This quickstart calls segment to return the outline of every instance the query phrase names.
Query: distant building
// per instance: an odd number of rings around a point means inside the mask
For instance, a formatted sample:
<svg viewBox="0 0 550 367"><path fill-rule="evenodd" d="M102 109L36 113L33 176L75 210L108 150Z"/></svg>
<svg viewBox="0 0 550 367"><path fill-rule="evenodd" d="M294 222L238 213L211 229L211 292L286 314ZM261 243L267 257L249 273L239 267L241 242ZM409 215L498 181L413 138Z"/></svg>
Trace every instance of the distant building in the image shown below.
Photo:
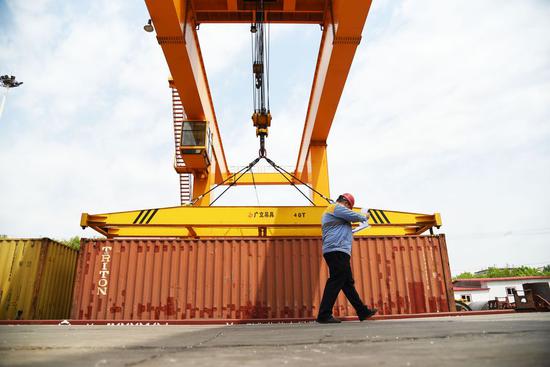
<svg viewBox="0 0 550 367"><path fill-rule="evenodd" d="M525 277L512 277L490 278L482 278L460 279L453 281L453 289L455 299L462 299L465 303L476 302L486 302L490 300L495 300L498 296L502 301L506 296L509 302L514 302L512 289L519 291L523 291L523 284L528 283L543 282L550 283L550 276L527 276Z"/></svg>

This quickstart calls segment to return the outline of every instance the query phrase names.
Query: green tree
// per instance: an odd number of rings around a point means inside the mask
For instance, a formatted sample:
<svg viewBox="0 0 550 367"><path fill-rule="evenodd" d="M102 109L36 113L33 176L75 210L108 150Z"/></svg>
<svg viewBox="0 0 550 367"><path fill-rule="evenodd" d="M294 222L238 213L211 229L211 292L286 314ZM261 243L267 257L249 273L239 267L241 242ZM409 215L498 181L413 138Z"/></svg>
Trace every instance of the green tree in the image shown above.
<svg viewBox="0 0 550 367"><path fill-rule="evenodd" d="M68 239L62 239L57 241L73 249L78 250L80 249L80 238L79 236L75 236Z"/></svg>
<svg viewBox="0 0 550 367"><path fill-rule="evenodd" d="M520 267L499 269L494 267L489 268L487 272L487 278L504 277L517 277L532 276L536 276L543 275L542 271L532 267L524 266L520 266Z"/></svg>
<svg viewBox="0 0 550 367"><path fill-rule="evenodd" d="M542 271L536 268L525 266L502 268L493 267L489 267L485 273L477 275L467 272L462 273L453 278L454 279L488 278L511 277L520 277L535 276L550 275L550 265L547 265Z"/></svg>
<svg viewBox="0 0 550 367"><path fill-rule="evenodd" d="M468 279L476 277L471 273L469 272L464 272L460 274L457 276L453 278L455 279Z"/></svg>

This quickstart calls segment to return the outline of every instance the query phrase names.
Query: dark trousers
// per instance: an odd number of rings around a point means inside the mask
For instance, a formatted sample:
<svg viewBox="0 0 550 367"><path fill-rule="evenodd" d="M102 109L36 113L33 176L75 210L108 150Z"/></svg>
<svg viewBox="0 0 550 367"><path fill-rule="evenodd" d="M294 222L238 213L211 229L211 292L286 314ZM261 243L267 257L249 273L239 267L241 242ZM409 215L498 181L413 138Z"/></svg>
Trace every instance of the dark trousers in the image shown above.
<svg viewBox="0 0 550 367"><path fill-rule="evenodd" d="M357 315L362 315L366 313L368 309L363 303L355 288L350 262L350 256L344 252L338 251L333 251L323 255L329 269L330 274L327 280L319 310L318 319L323 320L327 319L332 316L332 310L340 290L343 290L344 294L356 311Z"/></svg>

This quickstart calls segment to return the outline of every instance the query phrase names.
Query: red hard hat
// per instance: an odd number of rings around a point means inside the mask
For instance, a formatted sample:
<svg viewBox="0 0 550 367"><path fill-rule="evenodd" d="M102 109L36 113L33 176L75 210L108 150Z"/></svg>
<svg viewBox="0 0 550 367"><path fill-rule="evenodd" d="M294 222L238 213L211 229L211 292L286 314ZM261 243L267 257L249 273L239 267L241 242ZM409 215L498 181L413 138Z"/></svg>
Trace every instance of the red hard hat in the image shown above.
<svg viewBox="0 0 550 367"><path fill-rule="evenodd" d="M340 196L344 198L350 203L351 207L354 207L355 200L353 195L349 193L345 193Z"/></svg>

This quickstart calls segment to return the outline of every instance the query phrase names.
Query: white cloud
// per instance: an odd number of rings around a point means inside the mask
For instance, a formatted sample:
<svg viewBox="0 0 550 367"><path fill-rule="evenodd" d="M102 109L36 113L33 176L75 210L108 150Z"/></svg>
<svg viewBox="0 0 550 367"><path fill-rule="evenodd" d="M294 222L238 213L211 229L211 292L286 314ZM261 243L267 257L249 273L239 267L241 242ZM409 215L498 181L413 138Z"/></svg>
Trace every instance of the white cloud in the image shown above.
<svg viewBox="0 0 550 367"><path fill-rule="evenodd" d="M155 39L123 16L131 10L103 3L93 5L89 12L49 2L42 13L20 7L20 3L10 4L14 16L12 36L1 40L11 51L0 56L0 63L26 84L10 93L5 114L0 125L2 150L0 165L4 177L1 181L2 202L5 209L0 216L0 231L13 236L36 236L65 237L80 233L78 225L80 212L98 212L178 204L177 177L171 168L173 154L169 91L166 80L168 73L159 47ZM55 31L45 32L50 24ZM145 6L140 10L146 20Z"/></svg>
<svg viewBox="0 0 550 367"><path fill-rule="evenodd" d="M204 59L207 60L206 66L209 77L219 77L220 73L224 74L231 71L230 65L234 65L236 59L242 59L243 54L249 61L250 57L248 48L250 43L250 38L249 25L243 24L226 25L224 26L208 24L203 24L198 33L202 52Z"/></svg>

